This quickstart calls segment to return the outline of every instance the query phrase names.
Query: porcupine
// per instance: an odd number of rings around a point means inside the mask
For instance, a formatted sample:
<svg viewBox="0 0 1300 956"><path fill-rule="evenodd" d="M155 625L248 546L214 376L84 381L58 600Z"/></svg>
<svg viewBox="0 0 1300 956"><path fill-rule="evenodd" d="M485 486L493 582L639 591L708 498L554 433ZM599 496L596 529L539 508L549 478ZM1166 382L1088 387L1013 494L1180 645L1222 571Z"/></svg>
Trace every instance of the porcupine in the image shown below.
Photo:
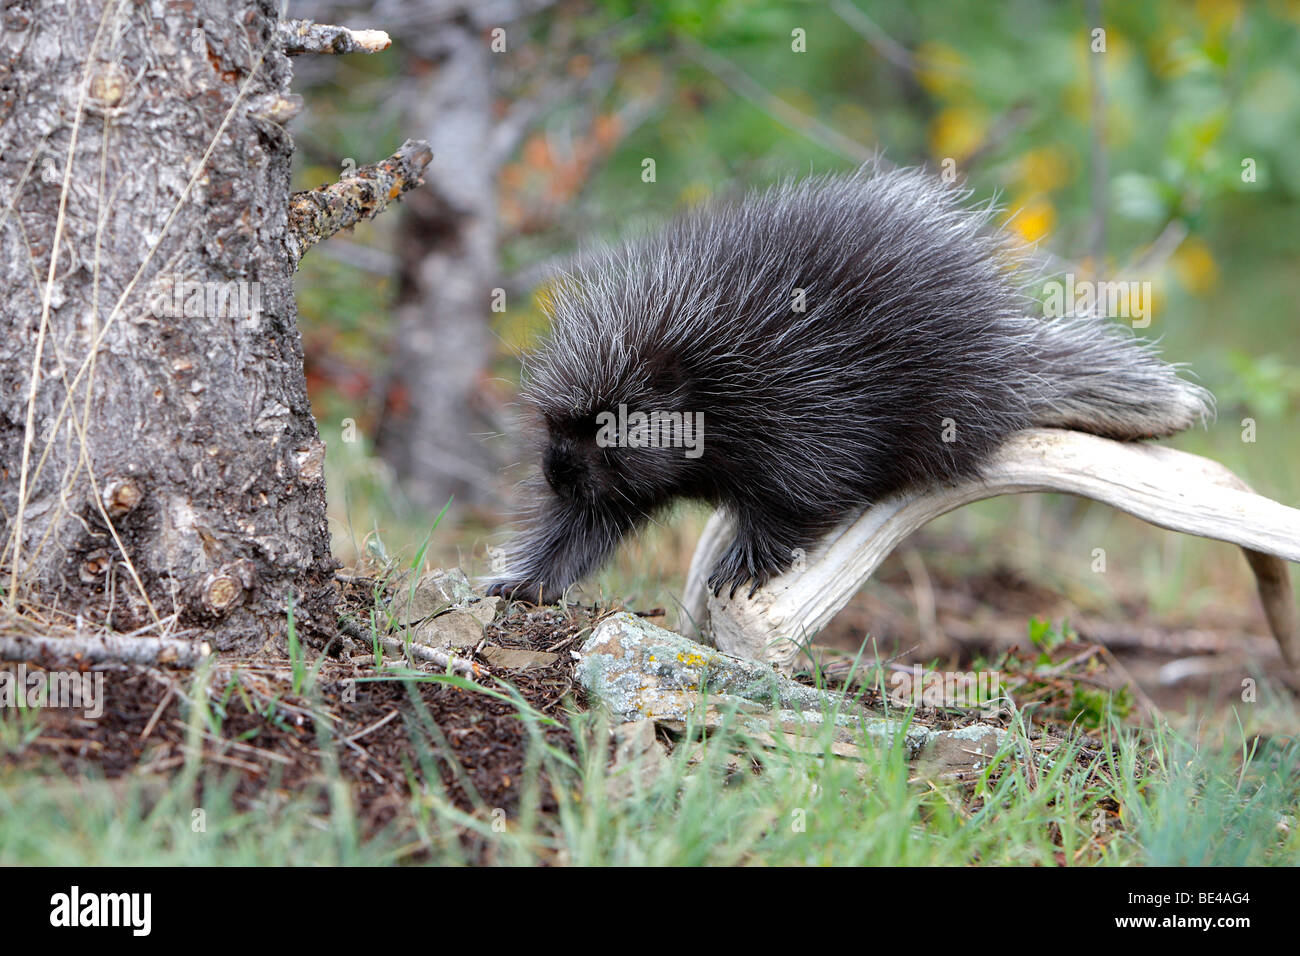
<svg viewBox="0 0 1300 956"><path fill-rule="evenodd" d="M677 498L700 499L730 512L736 535L708 578L715 594L750 582L750 595L838 523L893 492L977 475L982 464L1012 432L1034 426L1069 428L1126 441L1167 436L1212 415L1212 399L1123 326L1099 317L1038 318L1026 290L1032 274L1019 244L993 222L993 206L971 206L968 193L919 168L884 170L870 163L853 174L810 178L695 209L654 236L583 257L551 287L553 328L549 340L525 361L523 397L537 415L542 471L524 484L522 529L506 552L507 568L490 592L549 603L603 562L624 536ZM703 414L702 451L597 438L621 405L625 412Z"/></svg>

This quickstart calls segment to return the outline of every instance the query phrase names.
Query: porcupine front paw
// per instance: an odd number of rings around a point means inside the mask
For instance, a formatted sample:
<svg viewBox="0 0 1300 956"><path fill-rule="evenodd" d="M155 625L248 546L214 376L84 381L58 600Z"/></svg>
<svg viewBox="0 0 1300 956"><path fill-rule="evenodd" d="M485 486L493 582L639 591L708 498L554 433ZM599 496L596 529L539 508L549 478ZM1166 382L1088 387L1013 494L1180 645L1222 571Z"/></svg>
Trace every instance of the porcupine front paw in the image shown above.
<svg viewBox="0 0 1300 956"><path fill-rule="evenodd" d="M517 580L502 580L492 583L487 589L487 595L504 597L510 600L516 600L541 605L558 603L563 596L563 592L546 586L538 582Z"/></svg>
<svg viewBox="0 0 1300 956"><path fill-rule="evenodd" d="M759 588L788 568L792 560L788 550L779 550L752 539L738 538L719 559L709 578L709 586L715 596L721 596L723 590L729 588L729 598L734 598L737 591L745 582L752 582L747 596L752 598Z"/></svg>

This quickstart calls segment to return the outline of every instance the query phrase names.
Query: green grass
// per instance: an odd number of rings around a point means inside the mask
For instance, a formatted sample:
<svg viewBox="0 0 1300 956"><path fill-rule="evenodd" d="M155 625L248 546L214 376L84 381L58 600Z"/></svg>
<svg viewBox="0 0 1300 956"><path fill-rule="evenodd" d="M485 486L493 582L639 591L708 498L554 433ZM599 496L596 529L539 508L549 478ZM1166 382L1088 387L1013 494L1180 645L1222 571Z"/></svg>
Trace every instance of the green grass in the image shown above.
<svg viewBox="0 0 1300 956"><path fill-rule="evenodd" d="M1067 744L1030 771L1017 733L969 787L913 780L899 740L870 748L866 761L851 761L814 753L762 748L734 727L723 727L703 747L679 746L658 778L624 796L612 795L605 732L596 714L574 714L578 758L544 747L537 716L520 702L520 717L533 731L534 746L516 814L480 804L471 814L454 807L437 783L440 755L425 750L411 754L412 796L392 824L365 839L348 782L338 772L328 735L318 737L326 757L315 780L291 794L268 785L255 809L235 810L233 771L191 761L171 779L134 774L112 781L0 769L0 864L313 864L382 864L419 859L438 864L467 863L465 833L486 844L491 863L620 865L1285 864L1300 864L1296 819L1300 792L1300 744L1255 742L1239 729L1235 746L1196 744L1163 726L1143 733L1107 719L1111 750L1081 761L1077 744ZM0 747L21 750L25 730L12 713L0 718ZM207 708L190 708L192 729L212 726ZM541 812L545 780L559 808Z"/></svg>

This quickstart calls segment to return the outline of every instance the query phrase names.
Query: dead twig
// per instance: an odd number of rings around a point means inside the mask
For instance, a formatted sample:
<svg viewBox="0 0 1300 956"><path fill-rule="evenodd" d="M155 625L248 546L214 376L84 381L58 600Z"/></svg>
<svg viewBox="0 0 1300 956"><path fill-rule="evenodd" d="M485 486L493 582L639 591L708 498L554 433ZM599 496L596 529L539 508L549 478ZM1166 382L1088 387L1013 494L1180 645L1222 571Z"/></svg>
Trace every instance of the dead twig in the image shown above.
<svg viewBox="0 0 1300 956"><path fill-rule="evenodd" d="M380 642L385 649L399 655L409 652L412 657L421 661L431 663L452 673L470 678L491 677L491 673L485 666L453 655L443 650L432 648L412 642L408 644L398 638L381 637Z"/></svg>
<svg viewBox="0 0 1300 956"><path fill-rule="evenodd" d="M47 635L21 634L0 636L0 660L13 661L45 660L50 658L83 664L117 663L162 666L189 669L196 667L212 652L207 642L150 637L125 637L108 633L91 635Z"/></svg>
<svg viewBox="0 0 1300 956"><path fill-rule="evenodd" d="M287 20L278 22L277 27L286 55L321 54L375 53L388 49L392 41L386 32L377 30L354 30L344 27L316 23L310 20Z"/></svg>
<svg viewBox="0 0 1300 956"><path fill-rule="evenodd" d="M308 248L365 219L375 218L395 198L423 184L422 173L433 158L432 148L424 140L407 140L399 150L383 161L358 168L337 182L293 194L290 199L286 243L293 261L298 262Z"/></svg>

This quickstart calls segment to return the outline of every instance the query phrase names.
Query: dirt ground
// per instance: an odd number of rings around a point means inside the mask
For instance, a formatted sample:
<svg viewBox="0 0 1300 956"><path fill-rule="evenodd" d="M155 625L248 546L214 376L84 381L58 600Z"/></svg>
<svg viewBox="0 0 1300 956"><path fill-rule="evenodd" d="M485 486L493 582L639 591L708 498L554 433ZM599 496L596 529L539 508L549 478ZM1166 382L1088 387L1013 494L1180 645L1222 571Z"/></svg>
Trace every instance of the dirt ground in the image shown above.
<svg viewBox="0 0 1300 956"><path fill-rule="evenodd" d="M239 779L232 796L241 811L263 806L276 795L297 792L306 782L322 780L323 761L337 759L339 774L349 782L367 835L387 825L410 802L410 780L433 780L462 811L488 819L497 808L513 816L524 784L530 733L514 702L446 683L378 679L372 655L321 662L312 696L294 694L291 661L222 659L209 682L209 707L219 714L219 734L202 729L202 760L211 766L231 769ZM145 775L177 773L192 753L188 701L193 673L131 666L106 675L103 716L88 720L78 710L50 709L40 711L41 732L19 755L0 753L0 762L48 771L52 762L70 776L90 770L111 779L135 771ZM572 755L575 747L566 710L575 706L574 661L567 651L589 626L590 615L579 610L532 609L518 606L490 630L498 646L560 651L553 665L501 673L534 711L556 722L540 728L549 745ZM551 802L544 777L540 789L544 812Z"/></svg>
<svg viewBox="0 0 1300 956"><path fill-rule="evenodd" d="M367 834L383 829L410 804L412 779L440 786L461 811L486 819L499 808L513 815L525 785L530 731L514 702L452 684L376 678L373 655L356 646L339 657L319 660L314 694L294 694L291 661L221 659L209 682L209 705L220 718L200 731L201 759L238 776L233 798L245 810L322 778L325 760L337 760L339 773L349 781ZM1071 618L1075 633L1049 650L1028 643L1026 621L1033 617L1058 621L1072 610L1063 596L1003 569L957 579L933 569L923 575L901 561L892 562L816 642L815 657L832 686L841 683L869 625L877 643L863 657L893 667L932 662L963 671L978 658L1012 676L1017 702L1043 724L1078 729L1080 689L1122 690L1137 720L1157 708L1225 706L1240 697L1240 679L1269 666L1271 646L1251 630L1248 607L1232 614L1199 615L1196 631L1164 627L1133 607L1122 622ZM167 775L178 771L193 754L194 729L187 719L193 674L135 667L107 674L104 715L92 720L68 710L42 710L40 733L18 754L0 752L0 763L48 771L54 764L70 775L92 770L112 779L131 772ZM531 709L555 722L540 729L551 746L572 756L576 751L568 716L584 702L575 681L573 652L608 609L511 607L485 634L497 648L552 652L554 660L522 669L494 666L493 675L511 684ZM359 620L368 619L368 586L344 587L344 610ZM932 710L916 718L937 726L960 723L971 716ZM543 811L554 804L543 774L540 784ZM1044 653L1051 657L1050 677L1042 677ZM467 829L463 838L474 853L476 837ZM656 620L663 612L653 608L644 614Z"/></svg>
<svg viewBox="0 0 1300 956"><path fill-rule="evenodd" d="M977 655L992 655L1010 647L1029 647L1027 623L1031 618L1067 623L1081 641L1105 646L1107 667L1120 681L1130 683L1142 709L1157 708L1167 714L1219 712L1242 703L1243 679L1260 684L1280 671L1281 659L1254 592L1243 594L1238 600L1201 607L1179 619L1155 614L1141 597L1125 598L1117 610L1103 614L1081 613L1064 593L1000 565L974 573L953 573L940 561L920 562L915 553L950 554L970 543L917 536L922 545L910 556L905 549L886 561L868 584L814 642L834 656L852 656L870 635L884 660L899 655L902 662L937 660L958 669ZM865 657L872 657L873 646L868 643Z"/></svg>

